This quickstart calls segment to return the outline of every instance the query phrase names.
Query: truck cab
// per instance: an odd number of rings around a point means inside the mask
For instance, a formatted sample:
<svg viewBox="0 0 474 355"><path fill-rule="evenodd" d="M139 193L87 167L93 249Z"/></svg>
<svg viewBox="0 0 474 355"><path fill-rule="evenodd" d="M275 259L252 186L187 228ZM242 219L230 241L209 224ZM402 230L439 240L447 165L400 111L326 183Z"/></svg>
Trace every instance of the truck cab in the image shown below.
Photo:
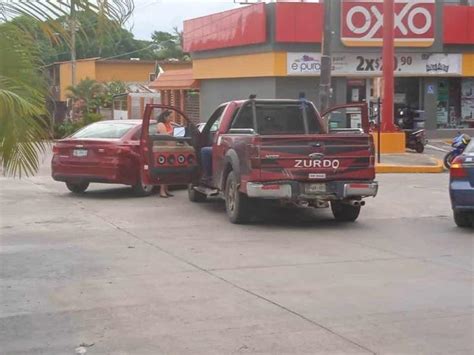
<svg viewBox="0 0 474 355"><path fill-rule="evenodd" d="M189 199L194 202L203 202L210 196L218 196L225 200L228 217L232 223L243 223L250 220L255 212L253 208L258 200L271 200L280 204L308 207L331 207L336 220L355 222L364 203L363 198L376 195L378 186L375 181L374 148L372 137L368 132L369 126L366 104L354 104L335 107L321 115L309 100L271 100L249 99L229 102L219 106L211 116L201 132L189 125L186 137L167 137L168 147L157 144L160 138L142 134L142 146L147 149L143 154L143 176L151 183L189 183ZM330 129L328 123L331 115L347 109L359 111L359 127L347 129ZM159 160L168 162L170 154L195 157L186 160L184 164L155 166ZM205 157L202 150L212 151L210 162L202 161ZM202 167L210 164L212 168L205 172ZM145 113L144 128L148 118ZM169 142L174 142L172 148Z"/></svg>

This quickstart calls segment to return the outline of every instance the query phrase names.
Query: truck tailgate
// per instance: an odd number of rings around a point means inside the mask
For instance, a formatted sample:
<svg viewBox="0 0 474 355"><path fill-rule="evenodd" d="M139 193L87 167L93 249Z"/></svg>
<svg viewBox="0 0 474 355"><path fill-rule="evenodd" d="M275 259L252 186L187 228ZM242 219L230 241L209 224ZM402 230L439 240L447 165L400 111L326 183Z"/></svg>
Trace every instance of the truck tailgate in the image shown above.
<svg viewBox="0 0 474 355"><path fill-rule="evenodd" d="M288 180L311 181L352 180L371 180L375 178L374 156L372 136L366 134L350 133L346 134L320 134L291 136L287 135L275 136L260 136L257 141L260 164L260 176L262 181Z"/></svg>

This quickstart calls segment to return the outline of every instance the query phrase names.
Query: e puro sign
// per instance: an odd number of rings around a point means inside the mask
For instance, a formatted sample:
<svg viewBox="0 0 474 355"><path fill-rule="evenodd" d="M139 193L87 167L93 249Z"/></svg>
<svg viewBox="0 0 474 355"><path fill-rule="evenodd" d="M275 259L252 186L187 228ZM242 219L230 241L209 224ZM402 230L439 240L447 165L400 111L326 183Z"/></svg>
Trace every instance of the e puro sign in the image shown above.
<svg viewBox="0 0 474 355"><path fill-rule="evenodd" d="M383 38L383 0L343 0L341 6L341 40L347 46L381 46ZM395 34L395 45L399 46L414 47L429 47L434 43L435 29L435 0L395 0L394 28Z"/></svg>

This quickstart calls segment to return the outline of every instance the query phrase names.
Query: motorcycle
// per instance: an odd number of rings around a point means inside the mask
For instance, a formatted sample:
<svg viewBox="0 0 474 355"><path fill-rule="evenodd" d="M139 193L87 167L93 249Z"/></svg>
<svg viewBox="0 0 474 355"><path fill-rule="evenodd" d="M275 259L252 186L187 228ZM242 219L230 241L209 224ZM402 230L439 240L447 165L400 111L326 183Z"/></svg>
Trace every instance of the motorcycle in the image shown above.
<svg viewBox="0 0 474 355"><path fill-rule="evenodd" d="M415 123L414 119L415 111L412 110L406 107L398 109L397 117L398 115L397 123L401 130L405 131L406 141L406 148L415 150L418 153L423 153L427 142L425 131L424 129L415 129Z"/></svg>
<svg viewBox="0 0 474 355"><path fill-rule="evenodd" d="M418 153L423 153L427 140L425 136L425 130L423 129L413 131L411 130L404 130L406 138L406 147L414 150Z"/></svg>
<svg viewBox="0 0 474 355"><path fill-rule="evenodd" d="M456 157L462 154L469 143L471 139L470 135L459 133L453 138L451 146L455 148L444 157L444 164L445 168L450 169L452 163Z"/></svg>

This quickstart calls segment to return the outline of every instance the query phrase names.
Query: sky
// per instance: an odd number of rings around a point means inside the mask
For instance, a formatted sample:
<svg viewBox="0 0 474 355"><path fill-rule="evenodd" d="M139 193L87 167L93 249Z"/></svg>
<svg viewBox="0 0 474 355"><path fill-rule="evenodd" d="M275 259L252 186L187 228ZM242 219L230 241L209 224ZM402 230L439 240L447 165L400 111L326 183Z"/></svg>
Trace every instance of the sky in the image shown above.
<svg viewBox="0 0 474 355"><path fill-rule="evenodd" d="M174 25L181 29L184 20L202 16L239 7L242 6L234 3L234 0L135 0L135 10L132 17L126 25L132 32L136 39L150 40L152 31L171 31Z"/></svg>

